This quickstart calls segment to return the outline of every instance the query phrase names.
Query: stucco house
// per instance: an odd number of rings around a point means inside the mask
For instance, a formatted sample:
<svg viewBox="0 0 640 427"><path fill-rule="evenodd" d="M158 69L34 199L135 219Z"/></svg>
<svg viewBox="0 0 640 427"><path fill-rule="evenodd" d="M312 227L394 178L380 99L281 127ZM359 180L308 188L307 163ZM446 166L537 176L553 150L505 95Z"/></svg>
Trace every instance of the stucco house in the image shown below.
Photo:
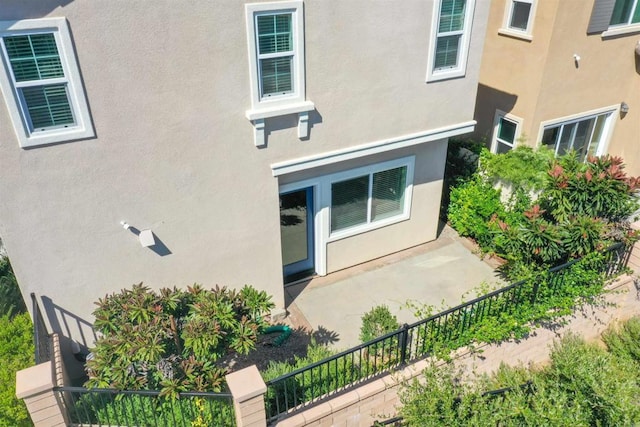
<svg viewBox="0 0 640 427"><path fill-rule="evenodd" d="M284 285L294 280L332 272L435 239L448 138L474 131L473 115L489 2L477 0L408 0L397 4L384 0L185 1L41 0L4 0L0 9L0 85L3 101L0 105L0 232L25 298L35 292L51 329L84 344L91 344L92 301L140 281L154 288L192 284L240 286L248 283L271 294L277 307L284 308Z"/></svg>
<svg viewBox="0 0 640 427"><path fill-rule="evenodd" d="M640 19L640 2L636 0L493 0L491 4L481 70L475 117L478 123L475 134L485 139L493 152L506 152L518 144L545 145L560 155L572 147L584 158L590 154L599 155L607 153L624 157L631 175L640 175Z"/></svg>

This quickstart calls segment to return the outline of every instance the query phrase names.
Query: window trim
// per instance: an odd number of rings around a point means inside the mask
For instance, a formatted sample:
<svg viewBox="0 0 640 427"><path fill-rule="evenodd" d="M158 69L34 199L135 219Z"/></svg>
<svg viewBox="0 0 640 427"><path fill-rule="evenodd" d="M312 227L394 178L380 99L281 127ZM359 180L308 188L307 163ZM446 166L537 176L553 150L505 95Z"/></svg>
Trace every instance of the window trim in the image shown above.
<svg viewBox="0 0 640 427"><path fill-rule="evenodd" d="M414 167L415 163L415 156L408 157L361 167L341 172L327 176L327 182L329 217L329 222L328 227L329 233L328 242L342 239L410 219L411 202L412 196ZM355 178L360 176L369 175L370 183L373 174L405 166L407 167L405 179L404 206L401 214L396 215L376 221L367 220L369 222L339 230L331 231L331 192L333 184ZM371 200L368 194L367 207L367 217L370 218ZM373 189L369 189L370 194Z"/></svg>
<svg viewBox="0 0 640 427"><path fill-rule="evenodd" d="M613 12L615 9L616 0L613 0L613 4L611 14L609 18L609 24L606 30L602 32L601 36L603 39L606 38L622 35L636 33L640 32L640 22L619 24L611 25L610 21L611 21ZM636 0L635 7L631 12L631 17L635 14L632 12L640 7L640 0Z"/></svg>
<svg viewBox="0 0 640 427"><path fill-rule="evenodd" d="M500 120L504 118L516 124L516 130L514 135L514 139L513 146L510 148L512 149L516 148L518 144L518 140L521 135L523 123L523 119L521 118L505 112L501 110L496 110L494 117L494 123L492 139L491 146L491 153L497 153L498 143L508 145L506 142L500 141L498 139Z"/></svg>
<svg viewBox="0 0 640 427"><path fill-rule="evenodd" d="M303 0L293 0L289 1L245 4L245 9L248 51L249 55L249 68L252 109L247 112L247 116L255 117L260 115L264 117L270 117L269 112L274 116L279 114L279 110L289 109L294 104L303 104L305 100L305 69ZM257 17L263 15L290 13L292 17L293 58L292 63L292 92L288 94L265 97L260 96L261 76L257 45Z"/></svg>
<svg viewBox="0 0 640 427"><path fill-rule="evenodd" d="M0 74L0 84L20 147L25 148L94 137L95 133L92 125L87 102L77 63L67 20L62 17L57 18L31 19L15 21L0 21L0 39L6 36L34 34L41 33L52 33L55 38L61 63L64 71L70 105L76 122L74 126L36 131L30 131L26 114L23 110L27 107L21 100L13 76L12 70L5 47L4 42L0 42L0 55L3 68Z"/></svg>
<svg viewBox="0 0 640 427"><path fill-rule="evenodd" d="M467 0L466 8L458 56L458 63L456 67L442 70L434 70L439 30L440 13L443 0L434 1L432 18L431 41L428 56L428 60L426 81L429 82L442 80L465 76L470 43L472 26L475 9L475 0ZM444 32L442 37L447 36Z"/></svg>
<svg viewBox="0 0 640 427"><path fill-rule="evenodd" d="M313 220L314 224L315 258L316 273L321 276L326 275L327 265L327 247L329 243L381 228L410 219L411 214L415 161L415 155L404 157L347 170L284 184L279 186L278 193L281 194L313 186L314 196L314 202ZM373 173L407 165L404 200L405 204L403 214L368 224L357 226L331 233L330 229L331 187L332 182L340 181L368 173Z"/></svg>
<svg viewBox="0 0 640 427"><path fill-rule="evenodd" d="M502 26L498 31L499 34L524 40L529 41L533 40L533 30L537 5L537 0L508 0L505 8ZM526 30L520 30L509 26L514 8L515 1L531 4Z"/></svg>
<svg viewBox="0 0 640 427"><path fill-rule="evenodd" d="M548 128L580 121L593 117L595 117L606 114L609 114L604 125L601 140L597 149L596 155L599 156L604 154L607 152L614 129L617 117L619 116L620 105L618 104L613 105L580 113L540 122L537 143L538 147L542 146L542 139L545 129Z"/></svg>

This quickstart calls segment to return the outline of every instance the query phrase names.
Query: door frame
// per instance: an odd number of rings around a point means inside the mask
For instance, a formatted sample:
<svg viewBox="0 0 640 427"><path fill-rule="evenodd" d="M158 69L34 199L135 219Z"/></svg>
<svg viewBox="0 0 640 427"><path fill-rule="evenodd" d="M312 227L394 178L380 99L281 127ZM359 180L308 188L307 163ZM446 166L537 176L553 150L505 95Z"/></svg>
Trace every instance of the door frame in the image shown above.
<svg viewBox="0 0 640 427"><path fill-rule="evenodd" d="M322 203L320 203L321 194L319 190L320 186L320 179L309 179L279 186L278 198L283 194L307 188L312 188L312 195L313 201L312 212L312 217L314 248L313 246L314 256L314 264L316 274L322 276L326 275L326 239L323 232L326 228L324 225Z"/></svg>

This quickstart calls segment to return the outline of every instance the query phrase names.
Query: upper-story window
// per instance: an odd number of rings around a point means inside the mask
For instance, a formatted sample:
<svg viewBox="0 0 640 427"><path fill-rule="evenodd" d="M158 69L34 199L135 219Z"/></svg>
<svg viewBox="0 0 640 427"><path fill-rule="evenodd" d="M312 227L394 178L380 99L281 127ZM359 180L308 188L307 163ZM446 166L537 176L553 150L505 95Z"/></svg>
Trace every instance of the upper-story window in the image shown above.
<svg viewBox="0 0 640 427"><path fill-rule="evenodd" d="M640 0L616 0L613 10L610 22L610 26L627 25L636 24L640 23Z"/></svg>
<svg viewBox="0 0 640 427"><path fill-rule="evenodd" d="M508 0L506 6L505 15L502 27L498 33L528 40L532 40L532 34L533 20L535 13L536 0Z"/></svg>
<svg viewBox="0 0 640 427"><path fill-rule="evenodd" d="M431 46L429 65L427 76L428 81L464 76L466 69L466 63L468 52L472 19L475 0L441 0L435 3L433 29L433 42Z"/></svg>
<svg viewBox="0 0 640 427"><path fill-rule="evenodd" d="M305 88L303 10L303 1L285 1L253 4L246 5L247 23L250 63L252 102L253 109L267 109L303 101L305 97Z"/></svg>
<svg viewBox="0 0 640 427"><path fill-rule="evenodd" d="M49 18L40 20L0 21L0 46L2 53L4 72L0 72L0 83L20 145L26 147L72 140L95 136L92 127L66 20L62 18Z"/></svg>
<svg viewBox="0 0 640 427"><path fill-rule="evenodd" d="M615 37L626 34L636 33L640 32L640 0L593 0L593 7L589 23L587 30L587 34L601 33L603 38L611 37Z"/></svg>

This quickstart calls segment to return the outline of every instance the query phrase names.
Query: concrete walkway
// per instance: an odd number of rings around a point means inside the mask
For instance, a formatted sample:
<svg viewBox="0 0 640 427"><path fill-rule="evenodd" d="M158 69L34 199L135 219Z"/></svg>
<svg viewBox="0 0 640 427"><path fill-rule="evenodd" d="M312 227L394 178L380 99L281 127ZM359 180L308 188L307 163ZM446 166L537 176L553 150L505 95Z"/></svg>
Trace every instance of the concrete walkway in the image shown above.
<svg viewBox="0 0 640 427"><path fill-rule="evenodd" d="M454 230L446 226L437 240L423 245L325 276L289 286L285 289L290 322L295 326L302 326L319 332L325 341L337 349L346 349L360 343L359 338L362 315L378 305L387 305L401 323L410 323L417 320L406 306L408 300L435 306L436 312L443 308L459 304L465 295L466 301L476 296L473 290L483 282L498 283L493 267L476 256L467 240L459 237Z"/></svg>

